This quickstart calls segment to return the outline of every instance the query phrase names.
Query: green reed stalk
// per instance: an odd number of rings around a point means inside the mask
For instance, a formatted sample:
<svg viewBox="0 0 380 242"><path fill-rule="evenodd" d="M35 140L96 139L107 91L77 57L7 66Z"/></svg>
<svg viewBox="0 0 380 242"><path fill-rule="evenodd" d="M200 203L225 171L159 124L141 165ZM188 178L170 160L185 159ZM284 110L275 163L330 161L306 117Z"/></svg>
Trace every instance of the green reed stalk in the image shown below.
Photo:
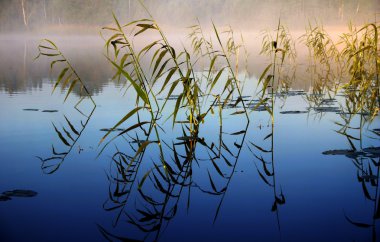
<svg viewBox="0 0 380 242"><path fill-rule="evenodd" d="M72 91L77 81L79 81L82 87L85 91L87 95L90 99L95 108L96 104L86 86L69 61L63 54L54 42L48 39L43 39L42 42L38 46L38 55L34 58L37 59L41 56L46 56L51 58L55 58L50 65L50 70L52 71L54 64L59 63L57 62L62 62L66 63L68 67L63 69L60 74L55 84L52 93L60 83L64 80L63 86L66 86L71 80L71 84L68 90L64 100L65 102ZM75 79L72 81L71 74L65 75L69 69L73 75L74 73ZM83 100L81 100L74 106L76 106ZM46 42L47 45L44 45L43 42Z"/></svg>
<svg viewBox="0 0 380 242"><path fill-rule="evenodd" d="M222 43L219 35L215 25L216 24L212 23L213 25L214 31L215 33L220 47L227 63L227 65L229 69L236 87L238 91L239 97L240 99L244 99L242 97L242 94L239 86L239 82L232 68L232 66L226 52L224 47ZM247 121L249 124L249 118L247 109L245 104L243 100L242 103Z"/></svg>

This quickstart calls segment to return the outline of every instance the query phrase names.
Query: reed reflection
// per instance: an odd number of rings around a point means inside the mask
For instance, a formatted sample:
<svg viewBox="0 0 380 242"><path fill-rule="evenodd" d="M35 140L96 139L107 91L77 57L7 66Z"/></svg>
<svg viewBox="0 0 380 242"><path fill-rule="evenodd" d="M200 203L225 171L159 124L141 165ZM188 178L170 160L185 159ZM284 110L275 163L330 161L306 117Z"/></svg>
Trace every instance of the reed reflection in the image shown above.
<svg viewBox="0 0 380 242"><path fill-rule="evenodd" d="M380 217L380 196L379 192L380 160L380 147L372 146L365 146L366 143L379 142L380 140L380 133L378 129L371 129L370 125L373 120L372 116L369 111L368 113L358 112L356 107L357 103L351 99L353 95L348 95L346 98L346 102L342 109L344 110L340 115L340 120L334 122L337 126L336 133L346 138L349 146L348 149L338 150L329 150L322 153L325 155L343 155L347 157L347 159L351 160L357 171L356 177L358 182L360 183L363 194L366 200L370 201L370 204L367 209L368 213L359 217L352 215L348 212L349 208L345 207L345 211L344 216L347 221L359 229L367 229L371 230L372 237L372 241L377 241L377 229L376 224ZM368 217L369 213L371 218L370 220L364 220L363 217Z"/></svg>
<svg viewBox="0 0 380 242"><path fill-rule="evenodd" d="M51 144L51 151L52 155L46 158L38 156L37 157L41 162L41 170L46 174L51 174L57 171L66 159L69 154L77 147L78 154L83 150L80 146L76 146L77 142L82 135L92 117L93 114L96 108L94 105L91 110L86 115L85 111L81 110L80 107L75 107L75 109L80 115L82 117L79 124L75 124L65 115L63 115L65 124L60 127L57 127L58 125L52 122L53 127L55 132L58 145ZM55 148L59 146L59 149Z"/></svg>
<svg viewBox="0 0 380 242"><path fill-rule="evenodd" d="M104 209L115 213L113 226L117 227L120 221L127 221L141 231L140 238L157 241L176 214L181 197L186 197L187 203L187 212L190 208L192 195L195 189L209 196L219 197L219 201L215 206L214 221L215 223L219 214L230 183L233 177L244 142L248 125L242 130L226 134L222 132L224 127L220 126L219 138L215 141L208 141L207 137L201 137L199 131L202 127L202 123L190 125L183 121L177 121L175 125L181 136L174 139L165 140L161 139L163 153L149 159L146 157L155 153L153 147L145 145L150 134L140 125L133 134L122 131L120 137L123 137L128 148L121 149L117 148L113 156L107 176L109 181L109 196L104 205ZM99 229L107 239L122 238L110 232L103 227L99 225ZM233 139L227 137L223 139L223 135L233 137ZM157 141L149 141L158 145ZM160 128L161 133L166 132Z"/></svg>

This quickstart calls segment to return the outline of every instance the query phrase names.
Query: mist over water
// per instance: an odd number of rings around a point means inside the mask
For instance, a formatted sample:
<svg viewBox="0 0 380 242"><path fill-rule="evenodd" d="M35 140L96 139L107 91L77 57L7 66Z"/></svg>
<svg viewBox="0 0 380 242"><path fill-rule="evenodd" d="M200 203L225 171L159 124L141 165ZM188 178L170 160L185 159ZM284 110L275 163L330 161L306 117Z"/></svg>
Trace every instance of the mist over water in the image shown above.
<svg viewBox="0 0 380 242"><path fill-rule="evenodd" d="M284 0L280 1L274 0L265 1L255 0L211 0L207 1L199 0L188 0L184 1L170 0L145 0L145 4L160 25L168 27L183 28L195 23L197 18L203 23L208 23L212 20L219 25L231 25L235 28L247 30L258 30L275 27L279 18L291 28L303 29L309 20L319 20L325 25L346 25L350 20L357 24L373 20L380 7L378 0L343 0L339 1L325 0ZM76 0L57 1L53 0L22 0L18 1L8 0L1 0L0 5L0 32L33 32L46 34L59 31L75 33L89 33L96 34L99 27L103 26L112 22L112 11L122 22L148 17L138 0L88 0L84 1Z"/></svg>
<svg viewBox="0 0 380 242"><path fill-rule="evenodd" d="M138 0L121 1L113 0L89 0L85 1L75 0L60 1L50 0L22 0L18 1L2 0L0 4L0 47L1 55L8 58L0 58L0 88L13 92L41 86L41 82L49 77L49 66L47 60L33 61L38 52L36 48L40 39L47 38L55 41L87 81L91 89L100 90L103 83L108 82L112 75L112 70L103 55L104 51L104 42L99 33L102 27L112 25L112 11L118 17L121 23L143 18L150 18ZM288 1L229 0L193 1L187 1L165 0L159 1L148 0L143 2L170 40L173 46L189 48L191 44L188 27L199 21L207 34L212 32L212 21L221 29L225 26L231 26L237 35L242 35L248 52L247 64L249 76L258 76L269 62L265 57L259 55L262 41L263 31L275 31L280 18L282 24L288 27L292 36L297 42L297 61L302 65L297 68L303 78L298 78L294 84L295 88L307 88L309 84L305 80L305 70L301 67L307 60L307 51L297 38L301 36L308 24L323 24L333 39L337 39L340 34L347 30L348 23L352 22L358 25L375 20L376 12L380 12L378 0L336 1L327 0L315 1L296 0ZM143 38L137 40L137 45L147 43L155 38L147 32Z"/></svg>

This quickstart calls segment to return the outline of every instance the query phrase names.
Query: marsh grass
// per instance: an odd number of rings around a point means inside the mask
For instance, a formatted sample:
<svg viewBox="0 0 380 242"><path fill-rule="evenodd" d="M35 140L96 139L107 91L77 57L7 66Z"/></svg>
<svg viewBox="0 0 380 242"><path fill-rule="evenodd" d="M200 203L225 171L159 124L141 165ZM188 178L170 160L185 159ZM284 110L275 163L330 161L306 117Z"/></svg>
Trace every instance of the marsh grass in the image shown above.
<svg viewBox="0 0 380 242"><path fill-rule="evenodd" d="M314 27L309 21L309 24L304 35L300 36L300 40L308 49L309 57L309 63L306 71L310 74L311 90L309 95L307 95L307 100L311 106L318 107L322 105L326 95L331 99L335 96L343 77L342 78L343 69L341 55L336 45L330 36L320 24L316 23Z"/></svg>
<svg viewBox="0 0 380 242"><path fill-rule="evenodd" d="M379 26L375 23L371 23L365 25L358 30L354 26L350 25L349 28L350 32L341 36L341 43L343 46L342 54L347 59L345 63L350 75L349 80L342 88L344 88L346 94L356 105L354 112L366 112L370 113L373 119L378 113L380 104L379 93L379 74L380 69L379 65L380 61L379 49L379 37L378 32Z"/></svg>
<svg viewBox="0 0 380 242"><path fill-rule="evenodd" d="M234 173L238 158L244 142L246 131L237 131L230 135L242 137L241 143L232 144L239 149L235 155L222 140L223 127L222 118L223 109L236 95L235 108L241 102L244 110L236 111L233 115L245 114L248 124L249 119L241 93L240 80L236 77L239 70L239 50L243 45L235 40L234 33L231 28L222 34L213 23L214 36L216 43L206 40L200 25L191 27L194 40L191 52L184 48L179 50L172 47L160 27L148 12L151 18L135 21L122 25L114 15L115 26L104 27L103 36L111 36L105 42L106 57L115 68L116 72L114 78L120 81L124 78L127 88L131 87L136 93L136 106L102 137L101 144L118 127L134 117L139 121L113 137L103 146L102 150L117 137L126 137L130 146L130 154L118 150L112 158L114 170L111 168L109 177L111 193L104 207L109 211L118 211L113 225L116 226L121 216L125 213L129 222L144 232L153 236L157 241L165 225L175 216L179 199L184 190L188 188L188 209L190 205L190 196L192 185L206 194L221 196L215 215L215 221L222 205L226 191ZM162 130L160 119L168 101L173 99L175 103L171 114L165 121L172 117L172 127L180 126L183 136L176 139L180 142L169 144L160 138ZM220 131L218 144L207 144L204 138L199 138L199 130L207 115L214 112L214 106L218 106ZM149 145L154 143L158 145L159 155L157 160L152 160L152 166L142 175L137 175L143 161L146 150L158 148ZM193 163L204 166L209 178L209 185L202 185L193 180ZM156 33L157 39L139 49L135 49L133 41L147 31ZM143 203L138 203L137 215L133 209L130 213L127 206L133 186L137 186L138 196ZM202 75L197 75L193 66L202 61L207 66ZM149 69L144 68L140 60L149 54L151 57ZM208 158L197 158L195 152L200 149L207 151ZM148 112L151 119L145 120L139 119L141 112ZM100 226L100 230L106 238L116 238ZM210 105L201 105L204 97L213 99ZM223 91L215 93L214 87L218 84L223 87ZM166 95L162 102L157 98L161 95ZM131 131L136 132L136 138L130 135ZM223 163L229 174L223 172ZM222 39L221 34L226 36L226 43ZM219 187L223 180L225 185ZM217 69L216 64L223 66ZM207 88L202 91L203 84ZM145 124L150 127L145 129Z"/></svg>
<svg viewBox="0 0 380 242"><path fill-rule="evenodd" d="M78 141L90 120L96 108L96 104L84 82L82 80L68 60L54 42L48 39L43 39L38 46L38 56L34 58L37 59L43 56L53 59L50 63L50 71L51 73L56 65L60 65L60 71L58 76L53 85L52 95L59 85L62 91L66 90L64 101L65 102L75 88L79 88L80 100L75 104L74 108L83 118L78 126L73 125L73 124L68 117L64 116L65 122L66 124L58 128L56 124L52 123L52 125L59 141L65 147L64 151L57 151L57 150L52 143L52 156L45 158L38 156L37 157L41 162L41 170L46 174L51 174L56 172L64 162L69 154L73 151ZM91 110L86 114L85 108L81 107L86 97L90 99L92 106ZM79 152L81 152L81 148L79 146Z"/></svg>
<svg viewBox="0 0 380 242"><path fill-rule="evenodd" d="M86 96L91 100L92 104L96 107L96 104L87 88L85 84L79 76L76 71L54 42L48 39L43 39L38 46L38 55L34 58L37 59L43 56L53 59L50 64L50 71L52 72L55 65L60 64L62 67L59 75L54 84L52 94L60 84L62 91L68 87L64 101L65 102L69 96L76 86L79 86L80 90L80 100L76 103L75 108L83 101Z"/></svg>
<svg viewBox="0 0 380 242"><path fill-rule="evenodd" d="M323 100L327 98L334 98L337 93L342 90L349 101L354 104L349 112L354 113L369 113L372 120L376 117L379 111L379 83L378 79L380 54L378 53L379 39L378 33L379 25L375 22L363 25L359 30L351 24L349 26L349 32L342 34L337 42L334 42L322 26L316 25L315 27L310 24L306 29L306 33L301 37L301 41L308 47L309 53L309 65L308 70L311 75L311 79L313 83L311 93L307 98L311 106L319 106L323 104Z"/></svg>
<svg viewBox="0 0 380 242"><path fill-rule="evenodd" d="M222 31L212 22L212 32L207 35L199 22L189 27L191 48L174 48L159 25L141 2L149 17L122 24L114 14L114 25L103 27L102 34L105 40L105 57L114 68L115 72L113 79L124 83L125 90L132 90L135 95L135 104L101 139L99 156L117 138L123 139L128 146L116 146L107 175L109 183L109 195L102 208L116 214L112 226L117 226L120 221L127 221L142 232L145 239L157 241L168 224L176 215L180 199L186 199L188 212L191 204L191 195L194 189L217 199L213 222L216 222L231 182L234 176L240 155L245 144L252 151L259 177L273 190L272 212L276 212L279 225L279 206L285 204L285 196L276 179L274 142L275 144L275 100L278 94L290 93L292 83L296 77L296 43L289 31L279 20L276 30L264 32L261 53L269 58L271 63L265 67L258 80L261 89L258 94L259 100L254 98L247 103L242 93L245 80L240 80L239 72L247 66L247 53L242 36L237 38L231 26ZM322 26L314 27L310 24L301 39L309 51L309 72L311 76L312 88L308 96L309 104L314 107L321 107L329 97L331 101L339 91L343 90L347 106L345 112L353 115L366 112L372 119L377 115L379 107L379 82L378 77L379 65L377 24L369 24L358 30L352 27L350 33L343 35L340 43L334 43ZM65 101L78 83L85 94L96 105L83 82L55 44L49 40L44 40L39 46L39 55L52 57L51 68L57 63L65 64L55 83L53 91L60 85L64 88L69 85ZM250 111L265 110L271 117L271 130L262 140L270 143L270 148L264 148L252 142L245 142L250 122ZM77 138L63 126L61 131L53 124L58 137L69 150L58 154L53 146L53 156L42 161L59 160L58 167L73 147L86 125L79 131L66 119L68 125ZM216 113L215 108L218 112L219 130L217 141L200 135L208 116ZM223 120L227 108L233 108L231 119L245 116L246 126L230 132L224 131ZM165 133L164 126L171 119L171 131L180 131L180 136L168 141L163 138ZM131 239L114 235L98 224L102 236L110 240L126 240ZM145 37L148 33L156 38L139 49L137 42ZM355 136L345 135L353 149ZM148 163L146 154L151 151L155 155ZM207 179L199 179L195 173L204 175ZM129 125L124 130L118 130L121 125ZM346 134L347 126L338 132ZM146 66L142 64L147 58L150 65ZM239 63L243 53L245 64ZM163 117L168 107L170 115ZM201 66L201 72L197 71L195 66ZM175 105L168 105L172 100ZM340 52L338 45L343 46Z"/></svg>
<svg viewBox="0 0 380 242"><path fill-rule="evenodd" d="M264 55L270 58L272 63L265 68L271 68L274 81L273 82L274 86L272 87L278 92L287 92L291 87L292 82L295 80L296 70L296 63L297 55L295 45L295 41L291 35L289 29L279 20L278 26L274 34L272 31L266 31L262 33L263 36L262 41L262 47L260 53L262 55ZM265 88L266 86L264 82L264 87L262 91L266 91ZM263 81L263 77L259 79Z"/></svg>

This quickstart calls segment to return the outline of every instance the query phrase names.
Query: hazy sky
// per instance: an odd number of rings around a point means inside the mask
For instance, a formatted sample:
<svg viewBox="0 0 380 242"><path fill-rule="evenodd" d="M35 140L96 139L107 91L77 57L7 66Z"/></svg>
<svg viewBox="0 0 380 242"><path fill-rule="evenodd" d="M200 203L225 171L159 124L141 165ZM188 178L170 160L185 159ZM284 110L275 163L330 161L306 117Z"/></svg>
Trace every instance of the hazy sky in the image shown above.
<svg viewBox="0 0 380 242"><path fill-rule="evenodd" d="M374 21L376 12L380 12L380 0L269 0L265 1L259 0L151 0L145 0L145 4L159 23L166 26L185 27L194 23L197 18L202 22L209 23L212 19L219 25L230 24L237 28L252 29L269 27L276 24L280 18L290 26L297 28L303 28L307 21L316 19L328 25L332 24L337 25L346 24L351 20L357 22ZM82 26L90 26L99 27L112 22L112 11L123 21L148 17L138 0L5 0L0 0L0 32L17 31L38 31L48 28L66 28Z"/></svg>

